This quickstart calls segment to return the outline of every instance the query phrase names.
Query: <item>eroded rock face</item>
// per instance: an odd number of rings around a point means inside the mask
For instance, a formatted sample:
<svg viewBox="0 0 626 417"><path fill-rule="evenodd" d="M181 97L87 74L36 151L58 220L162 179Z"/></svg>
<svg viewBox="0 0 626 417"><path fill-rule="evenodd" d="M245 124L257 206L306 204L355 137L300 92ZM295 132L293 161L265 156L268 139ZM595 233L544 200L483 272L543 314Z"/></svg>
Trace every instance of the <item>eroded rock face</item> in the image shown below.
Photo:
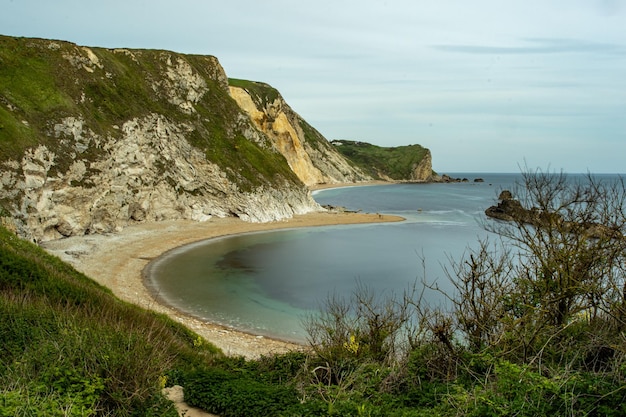
<svg viewBox="0 0 626 417"><path fill-rule="evenodd" d="M165 51L113 50L80 47L70 43L0 37L0 46L16 56L14 62L20 63L20 53L44 57L39 72L27 73L35 86L40 79L60 77L63 82L42 84L41 88L60 88L45 93L57 99L55 111L32 113L33 105L26 109L9 94L0 96L0 105L28 135L29 145L17 156L0 154L0 221L19 235L38 242L67 236L113 232L133 223L177 219L207 220L213 217L237 216L246 221L257 222L273 221L320 209L308 191L279 156L273 143L230 98L227 77L215 57L188 56ZM278 114L274 124L281 136L293 137L290 125ZM306 164L306 152L295 152L294 166ZM311 172L311 181L317 181L321 174Z"/></svg>
<svg viewBox="0 0 626 417"><path fill-rule="evenodd" d="M432 156L429 150L423 158L414 168L411 175L410 181L423 182L428 182L433 180L432 160Z"/></svg>
<svg viewBox="0 0 626 417"><path fill-rule="evenodd" d="M255 101L249 92L243 88L230 86L230 94L258 128L269 137L276 148L283 154L292 170L305 185L312 185L326 183L338 183L365 181L373 179L348 163L321 134L308 126L304 126L305 122L289 106L280 95L268 102ZM309 135L316 137L308 137L305 128L309 128Z"/></svg>
<svg viewBox="0 0 626 417"><path fill-rule="evenodd" d="M207 220L214 216L237 216L247 221L260 222L277 220L319 209L305 189L291 186L272 188L261 187L253 192L242 192L218 166L207 161L203 153L189 144L185 137L186 126L178 126L160 115L152 114L143 118L130 120L121 127L121 136L104 138L91 133L76 134L77 119L71 118L65 121L66 125L55 127L55 131L64 132L61 136L70 139L79 137L85 140L76 140L74 147L77 157L66 172L50 173L58 156L42 145L26 153L18 164L11 162L6 163L2 176L2 195L16 197L20 204L16 209L17 230L20 235L39 241L75 235L112 232L134 222L179 219ZM99 143L106 152L95 161L78 159L86 141Z"/></svg>

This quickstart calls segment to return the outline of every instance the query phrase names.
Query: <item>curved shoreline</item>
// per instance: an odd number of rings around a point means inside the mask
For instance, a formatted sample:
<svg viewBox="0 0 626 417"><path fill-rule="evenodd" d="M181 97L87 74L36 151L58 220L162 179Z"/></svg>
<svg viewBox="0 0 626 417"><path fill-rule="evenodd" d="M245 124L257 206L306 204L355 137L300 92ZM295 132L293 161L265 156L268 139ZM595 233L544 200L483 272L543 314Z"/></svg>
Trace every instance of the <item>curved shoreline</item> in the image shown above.
<svg viewBox="0 0 626 417"><path fill-rule="evenodd" d="M295 347L301 347L298 342L275 337L257 334L253 332L230 326L208 319L200 317L182 308L176 306L169 302L160 292L160 288L153 278L155 268L158 268L158 263L168 257L185 251L191 249L196 245L210 244L210 242L230 237L269 232L276 230L285 230L296 229L299 227L288 227L286 228L278 227L260 231L247 231L210 237L171 248L152 259L148 260L147 264L142 269L141 274L142 282L152 298L161 305L182 315L204 323L210 323L216 326L260 339L263 338L274 341L291 345ZM324 225L318 226L301 226L304 227L323 227Z"/></svg>
<svg viewBox="0 0 626 417"><path fill-rule="evenodd" d="M355 224L404 221L400 216L357 213L314 212L282 221L266 223L250 223L234 218L217 218L202 223L186 220L167 221L130 226L115 234L72 237L43 244L44 249L71 264L78 270L111 290L121 299L164 314L183 324L223 350L225 354L250 358L302 348L301 345L251 334L214 323L203 321L163 303L144 285L143 270L152 261L172 250L194 243L220 237L244 233L293 228L348 224Z"/></svg>

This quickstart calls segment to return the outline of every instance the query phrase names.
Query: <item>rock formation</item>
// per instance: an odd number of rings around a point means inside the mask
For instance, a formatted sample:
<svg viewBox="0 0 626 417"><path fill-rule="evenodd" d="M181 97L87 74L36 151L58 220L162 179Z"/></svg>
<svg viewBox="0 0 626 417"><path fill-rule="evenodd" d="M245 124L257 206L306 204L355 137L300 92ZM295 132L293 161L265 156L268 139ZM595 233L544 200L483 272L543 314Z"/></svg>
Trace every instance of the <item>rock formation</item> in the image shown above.
<svg viewBox="0 0 626 417"><path fill-rule="evenodd" d="M433 180L432 159L432 155L428 149L422 160L414 166L410 176L409 181L421 182L425 182Z"/></svg>
<svg viewBox="0 0 626 417"><path fill-rule="evenodd" d="M539 228L551 228L567 234L580 234L589 238L598 239L623 239L621 232L617 229L593 222L584 222L567 220L559 213L544 210L534 207L527 209L515 198L509 190L503 190L499 196L499 203L485 210L485 214L489 217L504 221L515 222L519 224L527 224Z"/></svg>
<svg viewBox="0 0 626 417"><path fill-rule="evenodd" d="M0 214L3 222L22 236L37 241L75 235L112 232L135 222L181 219L207 220L214 216L237 216L248 221L273 221L320 209L308 190L290 169L285 158L231 98L226 75L215 57L189 56L163 51L115 50L81 47L70 43L44 40L0 37L0 57L8 67L0 81Z"/></svg>
<svg viewBox="0 0 626 417"><path fill-rule="evenodd" d="M332 140L332 145L353 164L375 179L389 181L429 182L437 179L432 169L432 157L429 150L419 145L413 145L394 147L382 147L361 141L341 140Z"/></svg>
<svg viewBox="0 0 626 417"><path fill-rule="evenodd" d="M268 136L274 145L285 157L290 167L303 183L310 185L329 183L339 183L363 181L373 179L358 168L351 165L346 160L323 136L304 121L284 100L278 91L266 84L239 80L233 80L235 85L230 86L231 95L249 116L257 128Z"/></svg>
<svg viewBox="0 0 626 417"><path fill-rule="evenodd" d="M170 51L88 48L67 42L0 36L0 222L25 238L41 241L76 235L113 232L133 223L171 219L207 220L214 216L237 216L247 221L262 222L282 219L320 209L305 185L367 181L373 176L344 156L290 107L276 90L263 83L228 79L216 57L178 54ZM398 148L393 151L404 158L402 176L411 181L425 181L432 175L430 151L413 144L410 153Z"/></svg>

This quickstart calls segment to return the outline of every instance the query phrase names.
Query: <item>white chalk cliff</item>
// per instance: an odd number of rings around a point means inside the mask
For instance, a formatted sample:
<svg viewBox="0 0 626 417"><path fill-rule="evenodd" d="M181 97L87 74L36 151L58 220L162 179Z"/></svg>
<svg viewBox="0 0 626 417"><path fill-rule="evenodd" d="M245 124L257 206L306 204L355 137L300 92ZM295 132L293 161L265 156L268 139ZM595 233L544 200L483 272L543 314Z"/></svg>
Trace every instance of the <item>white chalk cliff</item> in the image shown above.
<svg viewBox="0 0 626 417"><path fill-rule="evenodd" d="M299 175L307 171L310 159L302 148L290 150L269 139L233 101L228 90L228 79L215 57L188 56L162 51L114 50L81 47L63 42L2 37L0 47L11 48L19 55L40 54L50 66L48 72L33 75L36 79L62 77L56 85L68 85L67 90L54 91L63 101L53 111L32 112L25 101L12 94L0 95L0 104L31 143L17 153L0 154L0 220L21 236L37 241L50 240L66 236L113 232L132 223L170 219L208 220L213 217L236 216L251 222L273 221L320 209L305 186L289 169L285 155ZM323 172L311 168L308 183L328 180ZM291 124L280 116L274 127L290 134ZM22 143L20 137L4 139ZM137 89L128 94L123 88ZM0 134L11 134L4 128Z"/></svg>

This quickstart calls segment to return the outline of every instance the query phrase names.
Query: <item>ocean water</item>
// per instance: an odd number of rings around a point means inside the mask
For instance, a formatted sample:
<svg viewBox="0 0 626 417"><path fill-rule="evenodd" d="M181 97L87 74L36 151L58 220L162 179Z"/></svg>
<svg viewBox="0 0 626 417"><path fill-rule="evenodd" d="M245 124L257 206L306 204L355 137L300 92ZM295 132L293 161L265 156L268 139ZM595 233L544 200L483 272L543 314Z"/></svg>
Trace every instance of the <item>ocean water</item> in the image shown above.
<svg viewBox="0 0 626 417"><path fill-rule="evenodd" d="M420 285L423 278L446 289L450 286L443 269L452 259L459 260L468 248L476 248L479 239L487 235L482 226L485 220L484 210L495 203L500 190L512 187L519 174L460 174L452 176L469 178L470 182L442 184L404 184L348 187L317 191L313 196L321 204L329 204L372 213L396 214L406 218L405 222L295 229L238 235L205 241L174 250L150 264L149 284L157 289L162 300L191 315L256 334L301 342L306 338L302 320L316 312L330 295L349 297L359 283L381 294L400 294L414 284ZM430 302L439 303L438 295L430 293ZM472 182L475 177L483 178L484 182Z"/></svg>

